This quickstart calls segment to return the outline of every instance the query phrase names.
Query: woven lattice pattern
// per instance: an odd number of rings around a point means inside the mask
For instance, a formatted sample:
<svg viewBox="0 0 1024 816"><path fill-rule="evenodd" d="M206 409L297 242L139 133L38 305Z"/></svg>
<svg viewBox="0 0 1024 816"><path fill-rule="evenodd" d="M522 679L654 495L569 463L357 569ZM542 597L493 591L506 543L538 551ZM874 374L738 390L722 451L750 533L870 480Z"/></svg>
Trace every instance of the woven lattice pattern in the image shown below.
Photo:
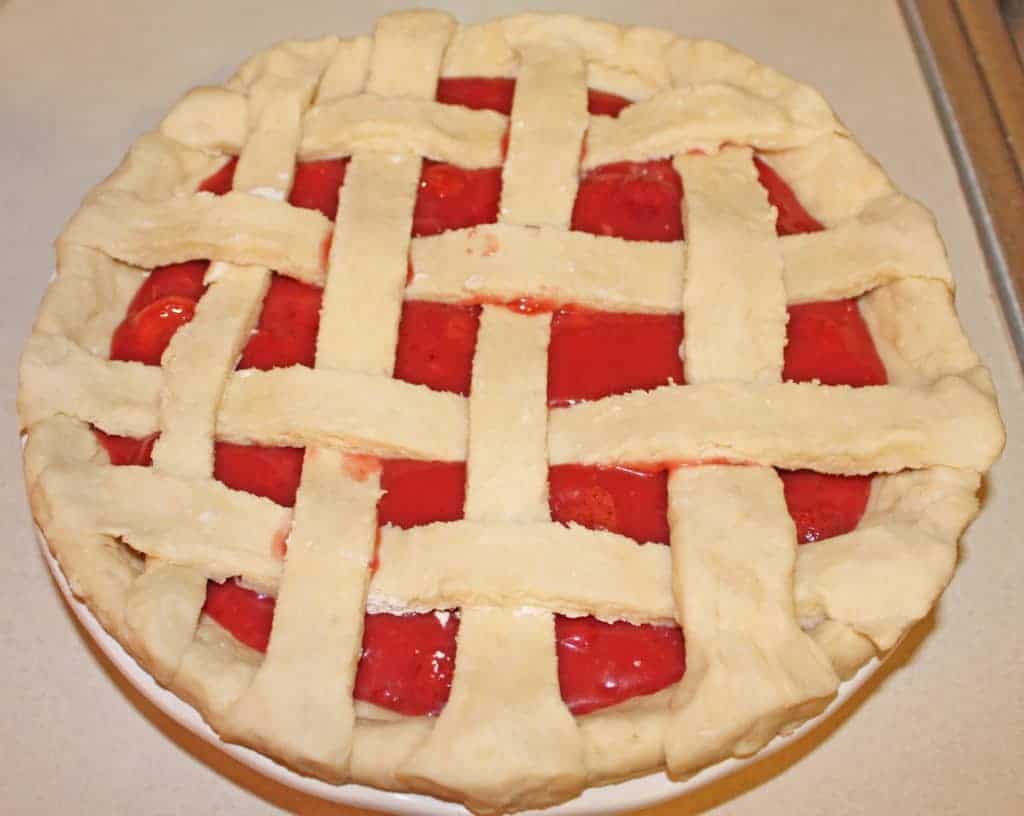
<svg viewBox="0 0 1024 816"><path fill-rule="evenodd" d="M842 678L924 616L952 574L958 536L975 512L978 480L1002 448L1002 431L990 383L956 323L944 250L927 211L898 192L850 139L817 93L716 44L570 18L522 17L466 28L439 12L412 12L382 18L373 37L284 44L249 61L226 87L192 91L87 200L60 237L59 268L24 356L19 400L33 509L75 590L155 677L194 703L225 738L255 747L307 774L454 797L482 813L542 806L573 796L586 786L661 767L683 775L730 755L746 755L826 706ZM549 410L547 396L551 312L525 313L499 305L523 300L623 312L685 316L684 383ZM679 686L585 717L573 717L559 694L554 613L683 626L688 670ZM461 610L451 699L437 718L392 716L351 701L366 607ZM670 549L550 519L548 465L651 465L714 463L673 469L669 478ZM685 189L685 241L639 242L569 230L580 174L600 164L670 157ZM889 385L861 388L782 382L788 304L856 297L887 371ZM403 300L483 303L468 398L393 378ZM111 333L149 266L210 258L196 316L175 334L158 367L107 360ZM373 456L467 463L465 520L378 532L379 471ZM324 288L314 366L236 371L270 285L271 270ZM412 217L424 158L475 168L503 165L498 222L412 240ZM776 467L879 476L858 530L799 550ZM306 448L294 511L214 480L214 441ZM278 598L266 657L246 649L201 613L207 580L235 577ZM335 221L287 203L296 161L350 156ZM433 101L441 76L516 76L511 116ZM783 237L753 162L762 153L828 229ZM89 427L124 436L158 435L151 468L112 467ZM637 99L616 118L587 115L587 85ZM231 193L217 197L194 190L228 155L239 155Z"/></svg>

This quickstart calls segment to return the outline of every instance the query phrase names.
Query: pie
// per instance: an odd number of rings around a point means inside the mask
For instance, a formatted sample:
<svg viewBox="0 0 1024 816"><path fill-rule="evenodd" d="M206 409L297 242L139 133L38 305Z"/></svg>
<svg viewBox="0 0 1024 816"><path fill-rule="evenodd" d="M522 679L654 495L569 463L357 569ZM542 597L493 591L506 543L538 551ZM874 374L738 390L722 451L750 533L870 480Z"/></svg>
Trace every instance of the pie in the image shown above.
<svg viewBox="0 0 1024 816"><path fill-rule="evenodd" d="M245 744L308 776L449 798L483 814L549 806L601 784L662 769L681 778L730 756L747 756L824 709L842 682L926 615L953 574L959 536L977 512L980 482L1005 440L991 379L959 327L945 252L929 212L897 191L814 91L718 43L566 16L524 15L463 27L441 12L413 11L381 17L372 36L284 43L252 57L225 86L192 89L87 198L57 240L58 266L21 361L19 400L26 477L34 516L76 595L153 677L196 707L225 740Z"/></svg>

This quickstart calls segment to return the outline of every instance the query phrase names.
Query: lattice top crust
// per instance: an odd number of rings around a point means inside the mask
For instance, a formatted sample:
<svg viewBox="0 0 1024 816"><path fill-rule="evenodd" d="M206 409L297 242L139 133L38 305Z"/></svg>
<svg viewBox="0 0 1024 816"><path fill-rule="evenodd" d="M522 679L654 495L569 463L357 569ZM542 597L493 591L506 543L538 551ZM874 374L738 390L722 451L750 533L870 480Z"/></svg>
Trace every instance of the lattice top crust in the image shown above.
<svg viewBox="0 0 1024 816"><path fill-rule="evenodd" d="M900 193L847 133L818 93L720 44L567 16L524 15L466 27L437 11L383 16L373 36L285 43L254 56L225 86L193 89L88 197L57 240L58 269L22 358L19 405L32 510L74 590L154 677L194 704L225 739L252 746L306 774L452 798L482 813L541 807L572 797L585 787L661 768L684 776L730 755L747 755L824 707L847 676L926 614L952 575L959 536L976 512L979 479L1000 453L1004 435L991 382L960 329L952 304L952 277L930 213ZM685 316L684 382L550 410L546 398L552 310L568 304L605 311ZM688 668L679 685L585 716L573 717L559 694L553 614L683 627ZM450 699L438 717L403 717L351 699L366 611L460 610L457 661ZM665 466L671 547L638 543L618 533L552 521L547 468L561 464ZM609 163L668 158L682 181L684 241L642 242L569 229L581 173ZM782 381L788 305L857 297L889 384L859 388ZM404 382L393 376L403 300L482 304L469 397ZM194 318L175 333L158 367L109 359L111 337L150 267L199 258L212 260ZM270 285L272 271L324 289L314 366L236 371ZM377 457L468 463L464 519L404 529L376 524L381 485ZM498 222L409 238L424 158L471 168L503 167ZM776 467L876 476L865 515L853 532L798 548ZM214 441L306 448L294 510L226 486L214 478ZM278 598L266 656L243 646L201 611L207 582L235 577ZM288 203L297 161L351 156L335 220ZM511 77L517 81L510 116L434 101L439 77ZM826 230L782 237L753 162L755 154L777 172ZM133 438L158 434L150 467L113 467L90 429ZM633 100L617 117L588 115L587 87ZM196 189L231 156L239 156L231 192L219 197ZM551 307L527 314L500 305L525 300Z"/></svg>

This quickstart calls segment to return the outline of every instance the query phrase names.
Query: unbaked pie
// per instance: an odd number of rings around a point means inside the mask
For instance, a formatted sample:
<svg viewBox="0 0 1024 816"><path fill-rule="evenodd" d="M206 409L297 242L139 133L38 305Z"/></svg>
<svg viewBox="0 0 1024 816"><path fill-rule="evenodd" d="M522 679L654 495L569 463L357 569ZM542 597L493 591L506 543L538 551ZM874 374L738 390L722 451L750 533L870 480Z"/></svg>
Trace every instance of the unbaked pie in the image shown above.
<svg viewBox="0 0 1024 816"><path fill-rule="evenodd" d="M415 11L382 17L373 36L284 43L250 59L225 86L193 89L86 199L57 241L58 267L22 359L19 404L33 513L74 592L150 674L196 707L224 739L252 747L306 775L451 798L483 814L551 805L592 786L662 769L680 778L729 756L745 756L824 709L842 681L926 614L952 575L959 536L977 511L980 478L1000 453L1004 438L991 380L958 326L946 254L928 211L900 193L847 133L818 93L720 44L565 16L525 15L464 27L442 12Z"/></svg>

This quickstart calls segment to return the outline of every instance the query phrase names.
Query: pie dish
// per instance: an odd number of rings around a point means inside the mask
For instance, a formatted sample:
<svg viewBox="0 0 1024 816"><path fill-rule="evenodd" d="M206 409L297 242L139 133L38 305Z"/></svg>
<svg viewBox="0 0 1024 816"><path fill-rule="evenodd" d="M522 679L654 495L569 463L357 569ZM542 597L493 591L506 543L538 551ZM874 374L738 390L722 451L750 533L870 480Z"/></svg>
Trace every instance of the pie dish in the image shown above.
<svg viewBox="0 0 1024 816"><path fill-rule="evenodd" d="M193 90L85 201L58 241L58 269L23 357L19 401L32 510L76 595L155 678L194 705L225 739L251 746L308 775L451 798L483 813L545 806L600 784L664 768L678 778L732 755L747 755L824 708L843 679L927 613L952 575L959 535L976 512L980 477L1002 450L1003 433L991 383L956 322L946 255L928 212L896 191L815 92L718 44L567 17L521 16L465 28L435 11L382 17L373 38L287 43L255 57L224 87Z"/></svg>

